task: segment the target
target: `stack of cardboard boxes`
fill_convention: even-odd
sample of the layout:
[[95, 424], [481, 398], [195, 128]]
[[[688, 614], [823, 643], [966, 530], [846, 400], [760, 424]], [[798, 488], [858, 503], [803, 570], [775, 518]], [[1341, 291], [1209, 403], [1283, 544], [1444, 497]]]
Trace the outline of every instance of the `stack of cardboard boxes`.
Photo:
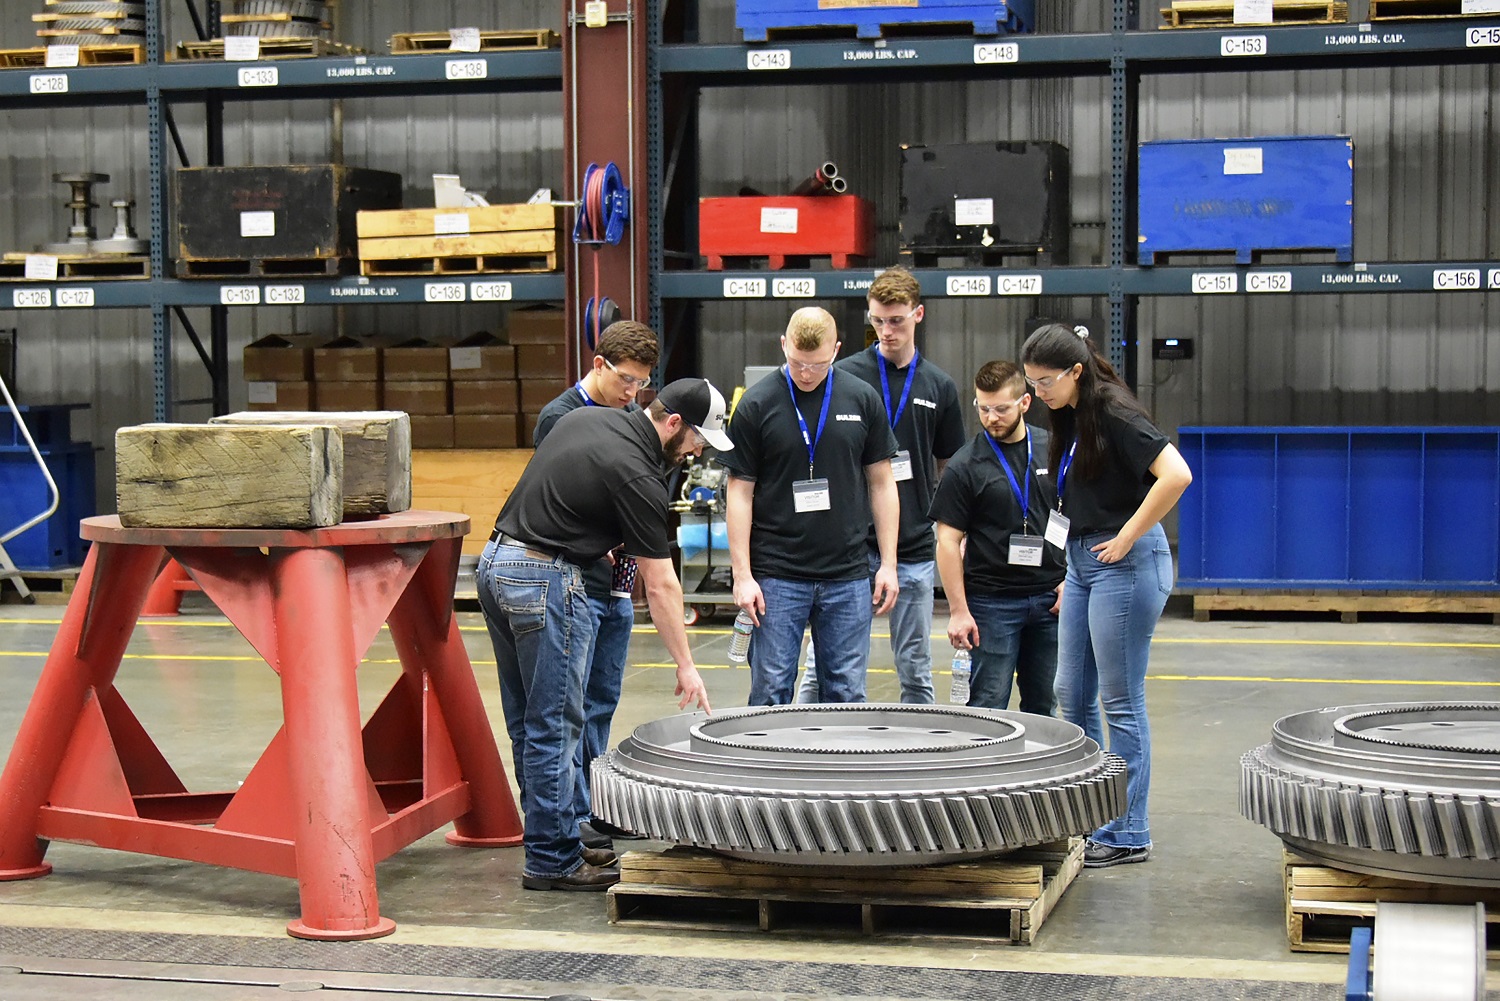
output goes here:
[[385, 348], [355, 338], [341, 337], [315, 347], [309, 335], [270, 335], [247, 346], [243, 355], [251, 409], [343, 411], [396, 410], [410, 414], [413, 449], [493, 449], [531, 447], [538, 412], [567, 387], [563, 311], [545, 306], [513, 309], [509, 322], [509, 340], [481, 331], [446, 347], [417, 337]]

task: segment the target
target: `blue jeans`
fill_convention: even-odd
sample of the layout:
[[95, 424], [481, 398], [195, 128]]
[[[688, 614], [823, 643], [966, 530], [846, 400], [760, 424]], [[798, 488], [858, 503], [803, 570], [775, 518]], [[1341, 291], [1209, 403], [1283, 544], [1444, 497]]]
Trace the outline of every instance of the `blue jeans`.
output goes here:
[[[901, 691], [900, 702], [910, 704], [934, 704], [934, 691], [932, 682], [931, 637], [933, 614], [935, 561], [897, 563], [899, 594], [889, 614], [890, 640]], [[815, 646], [809, 645], [803, 674], [795, 700], [800, 703], [818, 702]], [[871, 554], [871, 574], [879, 567], [878, 556]]]
[[1056, 694], [1064, 718], [1082, 727], [1087, 735], [1104, 746], [1100, 706], [1109, 731], [1108, 749], [1127, 763], [1127, 813], [1096, 831], [1092, 837], [1098, 843], [1114, 847], [1144, 847], [1151, 843], [1147, 808], [1151, 768], [1150, 732], [1144, 696], [1150, 641], [1174, 582], [1170, 548], [1159, 524], [1138, 540], [1125, 558], [1114, 564], [1101, 563], [1090, 548], [1112, 537], [1112, 533], [1091, 533], [1067, 543], [1067, 573], [1060, 616]]
[[548, 561], [528, 557], [525, 549], [491, 542], [484, 549], [477, 569], [477, 592], [497, 660], [503, 712], [512, 746], [524, 820], [524, 875], [547, 878], [566, 876], [582, 864], [578, 822], [574, 807], [575, 754], [584, 722], [584, 680], [594, 633], [594, 620], [578, 566], [559, 558]]
[[1055, 710], [1054, 680], [1058, 661], [1058, 617], [1049, 611], [1056, 600], [1056, 592], [1049, 590], [1039, 594], [1022, 597], [968, 595], [968, 608], [979, 630], [980, 643], [972, 652], [969, 706], [1003, 710], [1008, 708], [1014, 679], [1020, 689], [1020, 712], [1051, 716]]
[[577, 817], [580, 823], [591, 820], [590, 769], [593, 760], [607, 753], [613, 715], [619, 702], [634, 618], [634, 606], [631, 599], [618, 597], [600, 598], [589, 596], [588, 601], [595, 618], [596, 632], [590, 655], [584, 694], [584, 724], [575, 759], [578, 770], [575, 780], [574, 799]]
[[873, 617], [871, 581], [866, 577], [845, 581], [803, 581], [769, 578], [759, 580], [766, 607], [759, 626], [752, 634], [748, 656], [751, 671], [750, 706], [789, 704], [792, 700], [803, 631], [810, 625], [814, 643], [823, 651], [817, 674], [821, 702], [863, 702], [870, 647], [870, 629]]

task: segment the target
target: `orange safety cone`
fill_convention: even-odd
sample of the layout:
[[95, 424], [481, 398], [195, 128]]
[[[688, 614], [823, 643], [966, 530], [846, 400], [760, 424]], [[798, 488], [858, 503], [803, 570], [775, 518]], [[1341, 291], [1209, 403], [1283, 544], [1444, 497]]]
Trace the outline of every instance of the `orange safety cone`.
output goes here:
[[141, 617], [162, 617], [179, 615], [183, 590], [198, 590], [185, 569], [175, 560], [168, 560], [149, 590], [141, 613]]

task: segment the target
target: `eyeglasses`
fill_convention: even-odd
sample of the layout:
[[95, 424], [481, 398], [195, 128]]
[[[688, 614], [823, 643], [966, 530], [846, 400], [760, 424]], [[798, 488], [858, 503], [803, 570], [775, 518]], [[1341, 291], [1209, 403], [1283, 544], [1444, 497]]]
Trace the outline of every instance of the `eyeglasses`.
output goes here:
[[1025, 379], [1026, 383], [1034, 389], [1045, 390], [1051, 389], [1058, 379], [1063, 378], [1072, 374], [1072, 370], [1070, 369], [1053, 376], [1045, 377], [1037, 380], [1033, 380], [1029, 378]]
[[624, 384], [626, 389], [644, 389], [650, 386], [651, 380], [650, 376], [642, 377], [636, 377], [622, 372], [611, 362], [606, 358], [602, 358], [605, 364]]
[[832, 360], [821, 362], [809, 363], [796, 361], [787, 356], [787, 365], [793, 371], [798, 373], [815, 374], [826, 372], [834, 364]]
[[980, 405], [976, 398], [973, 403], [981, 417], [993, 417], [1006, 418], [1017, 409], [1018, 403], [1013, 403], [1001, 405]]
[[[706, 437], [699, 431], [697, 427], [692, 425], [684, 418], [682, 424], [693, 432], [696, 448], [705, 449], [709, 447], [709, 443]], [[669, 415], [678, 415], [677, 411], [672, 410], [664, 405], [662, 405], [662, 410]]]
[[879, 329], [883, 327], [901, 327], [914, 317], [916, 311], [914, 310], [910, 313], [898, 316], [882, 317], [867, 313], [867, 318], [872, 327]]

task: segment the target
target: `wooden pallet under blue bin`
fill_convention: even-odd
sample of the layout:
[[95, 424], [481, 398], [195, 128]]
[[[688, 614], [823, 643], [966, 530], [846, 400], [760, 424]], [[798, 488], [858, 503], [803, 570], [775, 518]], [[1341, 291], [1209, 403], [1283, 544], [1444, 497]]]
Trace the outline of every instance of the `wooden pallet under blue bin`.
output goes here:
[[765, 41], [773, 34], [820, 30], [852, 30], [859, 39], [875, 39], [903, 28], [937, 25], [971, 26], [975, 35], [1035, 32], [1035, 0], [1012, 0], [996, 3], [975, 3], [962, 0], [779, 0], [736, 0], [736, 24], [747, 42]]

